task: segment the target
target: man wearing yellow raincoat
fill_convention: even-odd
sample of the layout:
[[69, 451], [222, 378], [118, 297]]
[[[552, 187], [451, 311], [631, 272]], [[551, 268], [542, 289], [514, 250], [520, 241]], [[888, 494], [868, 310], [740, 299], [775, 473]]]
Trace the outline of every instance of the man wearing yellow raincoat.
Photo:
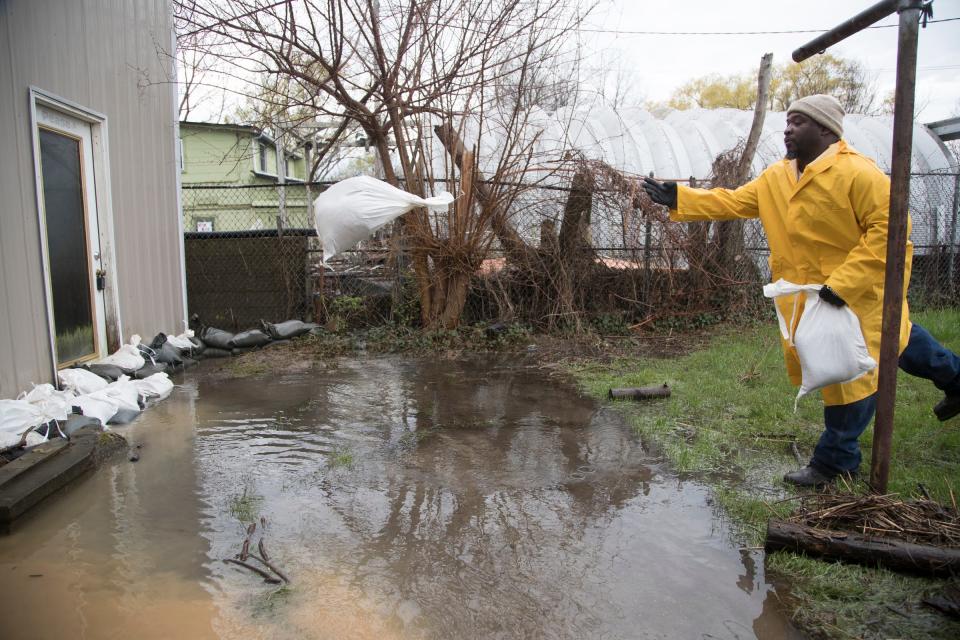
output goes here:
[[[788, 157], [766, 169], [759, 177], [737, 189], [696, 189], [646, 178], [643, 187], [655, 202], [669, 206], [672, 221], [724, 220], [760, 217], [769, 243], [772, 282], [782, 278], [795, 284], [823, 284], [819, 297], [836, 306], [849, 305], [859, 319], [870, 354], [879, 361], [888, 222], [890, 180], [872, 161], [850, 148], [842, 138], [843, 107], [834, 97], [816, 94], [796, 101], [788, 109], [784, 140]], [[803, 486], [822, 486], [842, 474], [855, 474], [862, 458], [857, 440], [872, 420], [876, 407], [877, 369], [855, 380], [822, 388], [825, 427], [808, 466], [783, 477], [786, 481]], [[933, 410], [942, 422], [960, 413], [960, 357], [940, 345], [926, 330], [909, 320], [905, 286], [900, 334], [900, 368], [913, 375], [929, 379], [946, 394]], [[795, 349], [783, 341], [787, 371], [793, 384], [800, 384], [801, 369]], [[777, 299], [784, 317], [791, 317], [794, 301], [789, 295]], [[907, 242], [905, 284], [909, 282], [913, 243]]]

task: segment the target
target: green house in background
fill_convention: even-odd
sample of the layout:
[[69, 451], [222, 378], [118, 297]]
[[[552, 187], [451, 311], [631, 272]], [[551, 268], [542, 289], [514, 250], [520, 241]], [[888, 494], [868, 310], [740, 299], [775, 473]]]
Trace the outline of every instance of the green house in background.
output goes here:
[[276, 229], [280, 218], [284, 228], [303, 228], [312, 226], [307, 213], [307, 197], [303, 184], [306, 174], [306, 162], [301, 141], [297, 140], [298, 148], [286, 150], [285, 177], [281, 182], [278, 172], [278, 149], [276, 141], [257, 127], [241, 125], [204, 123], [181, 121], [179, 125], [182, 198], [185, 232], [219, 232]]

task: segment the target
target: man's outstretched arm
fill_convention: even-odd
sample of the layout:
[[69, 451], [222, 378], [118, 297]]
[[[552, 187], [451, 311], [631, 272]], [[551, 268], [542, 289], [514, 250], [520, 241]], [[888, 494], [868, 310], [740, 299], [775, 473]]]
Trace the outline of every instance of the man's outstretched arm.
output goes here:
[[708, 190], [679, 186], [674, 182], [662, 182], [644, 176], [642, 184], [643, 189], [655, 203], [667, 206], [670, 210], [671, 221], [726, 220], [742, 218], [755, 218], [759, 216], [756, 179], [734, 190], [718, 188]]

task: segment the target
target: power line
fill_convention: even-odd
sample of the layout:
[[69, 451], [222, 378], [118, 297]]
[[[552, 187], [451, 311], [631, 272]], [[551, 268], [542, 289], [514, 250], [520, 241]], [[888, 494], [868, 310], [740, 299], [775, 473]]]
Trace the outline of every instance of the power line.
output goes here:
[[[702, 36], [751, 35], [803, 34], [808, 33], [822, 33], [830, 30], [828, 29], [785, 30], [773, 31], [724, 31], [720, 32], [690, 31], [653, 31], [606, 29], [597, 29], [583, 28], [578, 30], [587, 33], [634, 35], [693, 35]], [[896, 28], [899, 24], [888, 24], [884, 25], [875, 25], [865, 28], [873, 29]], [[930, 24], [960, 20], [960, 17], [935, 20], [929, 20], [926, 24]]]

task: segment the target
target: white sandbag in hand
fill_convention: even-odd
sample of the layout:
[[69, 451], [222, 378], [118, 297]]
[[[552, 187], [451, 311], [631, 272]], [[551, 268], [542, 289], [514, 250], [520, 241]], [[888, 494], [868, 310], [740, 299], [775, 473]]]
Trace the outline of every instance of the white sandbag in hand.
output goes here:
[[[781, 279], [776, 282], [764, 286], [764, 296], [775, 299], [785, 295], [797, 294], [790, 323], [786, 323], [779, 306], [775, 305], [781, 336], [796, 348], [801, 367], [802, 381], [795, 403], [803, 396], [829, 385], [848, 382], [856, 379], [875, 368], [877, 364], [867, 349], [859, 319], [849, 306], [837, 307], [823, 301], [819, 298], [819, 292], [823, 285], [798, 285]], [[791, 334], [800, 295], [805, 295], [804, 309], [795, 330]]]
[[317, 197], [313, 204], [314, 221], [318, 236], [322, 241], [324, 261], [351, 247], [394, 219], [417, 207], [425, 207], [435, 210], [444, 210], [454, 199], [453, 195], [444, 191], [431, 198], [421, 198], [394, 187], [383, 181], [367, 176], [358, 176], [343, 180], [331, 186]]

